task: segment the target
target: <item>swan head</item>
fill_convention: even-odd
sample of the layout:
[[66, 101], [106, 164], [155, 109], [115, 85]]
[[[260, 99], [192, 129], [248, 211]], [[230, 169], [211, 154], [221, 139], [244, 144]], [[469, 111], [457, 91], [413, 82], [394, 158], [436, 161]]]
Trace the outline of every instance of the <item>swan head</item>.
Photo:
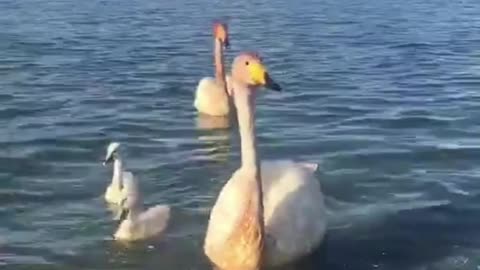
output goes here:
[[109, 163], [113, 161], [118, 157], [118, 153], [120, 145], [121, 144], [117, 142], [113, 142], [111, 143], [110, 143], [107, 149], [107, 153], [104, 162], [103, 160], [103, 164], [104, 166]]
[[256, 53], [246, 52], [239, 55], [234, 59], [232, 67], [232, 75], [235, 79], [252, 87], [264, 87], [276, 91], [281, 91], [281, 86], [272, 79], [267, 70], [260, 56]]
[[226, 24], [224, 23], [219, 22], [215, 22], [213, 25], [213, 31], [215, 39], [220, 41], [220, 43], [225, 47], [223, 48], [228, 48], [230, 45], [228, 32], [228, 28]]

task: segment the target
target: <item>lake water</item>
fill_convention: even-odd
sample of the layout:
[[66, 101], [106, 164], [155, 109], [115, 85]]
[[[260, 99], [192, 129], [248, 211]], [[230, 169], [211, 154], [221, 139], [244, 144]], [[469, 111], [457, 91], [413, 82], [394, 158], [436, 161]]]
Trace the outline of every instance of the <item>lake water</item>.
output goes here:
[[[283, 93], [263, 92], [258, 103], [258, 134], [263, 158], [289, 158], [319, 162], [320, 169], [317, 175], [325, 194], [328, 208], [329, 229], [325, 244], [311, 256], [287, 269], [478, 269], [480, 258], [480, 3], [476, 0], [380, 0], [218, 1], [196, 0], [162, 1], [145, 0], [91, 1], [55, 0], [2, 0], [0, 4], [0, 244], [0, 264], [2, 269], [179, 269], [211, 269], [202, 247], [209, 212], [221, 187], [239, 165], [239, 146], [235, 129], [202, 130], [192, 105], [194, 90], [200, 78], [213, 75], [211, 21], [221, 18], [229, 22], [232, 45], [227, 58], [229, 62], [240, 50], [260, 51], [272, 75], [285, 87]], [[161, 241], [122, 245], [111, 240], [116, 226], [102, 197], [111, 175], [111, 169], [101, 166], [107, 143], [113, 140], [122, 141], [127, 165], [140, 179], [147, 205], [167, 203], [172, 206], [172, 223]]]

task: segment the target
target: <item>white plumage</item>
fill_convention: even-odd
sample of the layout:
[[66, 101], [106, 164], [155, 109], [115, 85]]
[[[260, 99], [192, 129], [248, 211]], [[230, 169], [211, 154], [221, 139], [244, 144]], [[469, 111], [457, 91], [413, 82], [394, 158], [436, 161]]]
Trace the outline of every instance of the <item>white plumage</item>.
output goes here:
[[[194, 107], [201, 113], [212, 116], [229, 116], [231, 109], [230, 98], [227, 93], [215, 79], [211, 77], [206, 77], [201, 79], [197, 87], [195, 97], [194, 103]], [[230, 80], [230, 76], [226, 75], [226, 81], [228, 87]]]
[[[298, 163], [287, 160], [261, 162], [261, 171], [264, 196], [264, 213], [266, 240], [266, 266], [278, 266], [295, 260], [309, 253], [322, 242], [326, 229], [326, 213], [320, 185], [314, 176], [314, 172], [317, 168], [317, 164], [307, 163]], [[242, 192], [245, 183], [238, 170], [222, 189], [211, 212], [209, 224], [205, 241], [205, 248], [207, 252], [223, 245], [243, 211], [246, 193]]]
[[170, 207], [167, 205], [160, 205], [154, 206], [143, 212], [143, 204], [137, 180], [132, 174], [131, 177], [127, 177], [123, 179], [127, 191], [126, 199], [121, 203], [122, 211], [126, 211], [126, 217], [121, 222], [114, 236], [116, 240], [131, 241], [147, 239], [148, 238], [160, 236], [167, 227], [170, 216]]
[[110, 204], [119, 205], [126, 196], [126, 189], [124, 191], [123, 178], [128, 177], [133, 177], [131, 172], [123, 170], [123, 162], [119, 153], [120, 143], [116, 142], [111, 142], [107, 149], [107, 153], [103, 164], [105, 165], [110, 162], [113, 162], [113, 173], [112, 177], [111, 182], [108, 186], [104, 195], [105, 200]]
[[236, 109], [239, 126], [241, 155], [241, 166], [223, 187], [211, 212], [204, 247], [207, 257], [219, 268], [237, 270], [257, 270], [264, 266], [280, 266], [296, 260], [312, 252], [323, 240], [326, 229], [326, 212], [319, 182], [315, 179], [314, 174], [318, 166], [310, 163], [299, 163], [288, 160], [262, 161], [258, 155], [255, 124], [255, 101], [257, 88], [261, 86], [279, 91], [282, 89], [270, 76], [257, 53], [243, 53], [236, 57], [232, 66], [232, 80], [233, 98]]

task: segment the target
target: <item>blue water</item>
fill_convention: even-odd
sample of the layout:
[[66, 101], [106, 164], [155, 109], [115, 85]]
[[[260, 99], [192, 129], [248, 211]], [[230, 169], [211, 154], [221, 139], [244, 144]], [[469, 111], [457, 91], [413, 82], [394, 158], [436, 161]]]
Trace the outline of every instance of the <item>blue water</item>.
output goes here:
[[[272, 74], [286, 90], [281, 93], [264, 92], [258, 102], [258, 129], [261, 152], [264, 158], [293, 158], [321, 163], [318, 177], [324, 191], [329, 212], [329, 228], [326, 242], [311, 256], [285, 269], [478, 269], [480, 254], [480, 3], [476, 0], [382, 0], [216, 1], [196, 0], [160, 1], [147, 0], [87, 1], [59, 0], [2, 0], [0, 4], [0, 235], [0, 264], [3, 269], [212, 269], [201, 250], [209, 212], [221, 187], [239, 164], [238, 138], [234, 129], [203, 130], [192, 106], [194, 90], [199, 79], [213, 74], [212, 60], [211, 21], [220, 17], [229, 22], [232, 48], [228, 51], [228, 62], [241, 50], [255, 50], [260, 52]], [[125, 246], [111, 240], [116, 227], [102, 197], [112, 171], [100, 165], [107, 143], [113, 140], [123, 142], [127, 166], [140, 178], [147, 205], [167, 203], [173, 206], [172, 222], [163, 240]]]

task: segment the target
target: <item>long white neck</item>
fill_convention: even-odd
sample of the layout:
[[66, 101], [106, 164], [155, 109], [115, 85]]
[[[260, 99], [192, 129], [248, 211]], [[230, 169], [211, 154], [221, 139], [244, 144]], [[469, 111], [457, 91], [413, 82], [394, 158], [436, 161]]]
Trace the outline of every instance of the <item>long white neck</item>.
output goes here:
[[214, 43], [214, 53], [215, 75], [216, 82], [219, 83], [226, 93], [229, 94], [229, 92], [227, 88], [226, 79], [224, 60], [224, 52], [223, 45], [221, 41], [215, 38]]
[[122, 187], [122, 179], [123, 167], [123, 163], [120, 157], [117, 157], [114, 161], [113, 172], [112, 181], [111, 185], [116, 188], [121, 189]]
[[248, 89], [235, 89], [234, 94], [235, 105], [237, 109], [237, 113], [241, 144], [241, 150], [242, 168], [257, 171], [259, 168], [259, 158], [257, 153], [256, 144], [255, 121], [255, 93]]
[[255, 125], [255, 91], [246, 87], [247, 86], [242, 87], [237, 85], [233, 92], [235, 105], [237, 109], [237, 116], [238, 120], [241, 144], [241, 149], [242, 169], [245, 173], [250, 174], [255, 181], [256, 187], [254, 190], [254, 202], [257, 206], [257, 213], [261, 228], [262, 234], [264, 229], [263, 218], [263, 198], [259, 155], [257, 151]]

